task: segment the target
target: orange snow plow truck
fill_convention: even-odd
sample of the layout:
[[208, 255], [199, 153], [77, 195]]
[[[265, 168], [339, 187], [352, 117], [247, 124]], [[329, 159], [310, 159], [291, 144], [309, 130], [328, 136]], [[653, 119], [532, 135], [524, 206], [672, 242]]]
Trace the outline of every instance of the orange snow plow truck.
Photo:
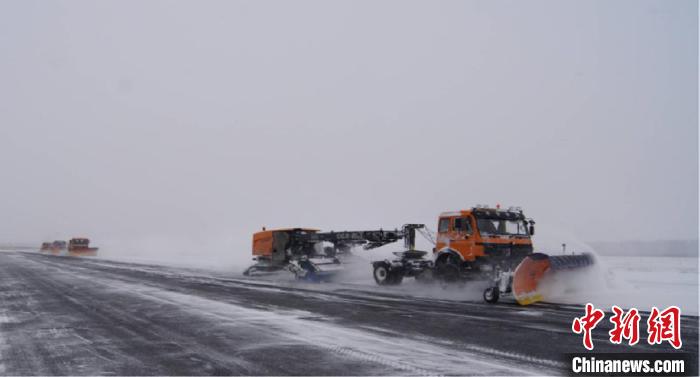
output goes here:
[[97, 252], [98, 248], [88, 246], [90, 242], [88, 238], [72, 238], [67, 244], [66, 241], [58, 240], [51, 242], [43, 242], [39, 250], [42, 252], [48, 252], [54, 255], [84, 256], [95, 256]]
[[[404, 239], [404, 249], [393, 253], [395, 258], [372, 262], [374, 279], [378, 285], [399, 285], [405, 277], [413, 277], [422, 282], [437, 281], [448, 283], [473, 280], [490, 281], [483, 294], [485, 302], [496, 303], [500, 297], [512, 295], [519, 304], [526, 305], [543, 300], [540, 283], [547, 274], [589, 266], [595, 262], [590, 254], [551, 255], [534, 252], [532, 240], [535, 231], [534, 220], [526, 218], [519, 206], [505, 209], [477, 206], [471, 209], [439, 214], [437, 234], [428, 231], [424, 224], [405, 224], [401, 229], [383, 230], [324, 232], [308, 228], [265, 229], [253, 235], [253, 255], [257, 263], [247, 269], [245, 275], [251, 275], [261, 271], [289, 270], [298, 278], [309, 280], [326, 280], [342, 269], [343, 254], [349, 254], [352, 248], [360, 246], [365, 249], [372, 249]], [[420, 233], [434, 245], [431, 253], [415, 249], [416, 233]]]
[[[484, 301], [496, 302], [502, 294], [511, 294], [522, 306], [543, 300], [539, 284], [546, 274], [589, 266], [595, 262], [590, 254], [550, 255], [534, 252], [532, 237], [535, 233], [534, 220], [525, 217], [520, 207], [512, 207], [506, 210], [484, 206], [479, 206], [468, 210], [442, 213], [439, 217], [437, 234], [433, 251], [435, 263], [433, 272], [446, 281], [471, 280], [476, 279], [489, 280], [494, 283], [483, 292]], [[387, 273], [391, 274], [392, 261], [384, 261], [383, 266], [389, 266]], [[378, 266], [375, 262], [375, 279], [377, 279], [377, 270]]]
[[89, 246], [90, 241], [86, 238], [73, 238], [69, 241], [67, 250], [69, 256], [96, 256], [98, 248]]

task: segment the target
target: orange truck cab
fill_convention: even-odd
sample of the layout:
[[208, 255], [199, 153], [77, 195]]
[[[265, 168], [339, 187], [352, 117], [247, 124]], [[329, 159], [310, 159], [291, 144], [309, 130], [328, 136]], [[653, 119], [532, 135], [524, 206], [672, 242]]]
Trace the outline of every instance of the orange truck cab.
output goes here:
[[531, 236], [534, 232], [534, 221], [525, 217], [521, 209], [516, 207], [512, 207], [506, 210], [479, 206], [471, 209], [452, 212], [444, 212], [439, 216], [436, 240], [436, 245], [434, 249], [436, 268], [449, 280], [458, 278], [464, 272], [491, 272], [495, 268], [506, 270], [512, 269], [533, 251]]
[[89, 245], [90, 241], [86, 238], [72, 238], [68, 244], [68, 254], [72, 256], [95, 256], [98, 248], [90, 247]]

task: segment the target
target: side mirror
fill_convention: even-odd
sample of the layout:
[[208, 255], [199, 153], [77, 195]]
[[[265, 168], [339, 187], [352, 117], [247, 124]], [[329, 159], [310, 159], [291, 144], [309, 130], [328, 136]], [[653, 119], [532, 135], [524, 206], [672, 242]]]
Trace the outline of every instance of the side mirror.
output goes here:
[[533, 224], [530, 224], [529, 228], [529, 232], [532, 237], [535, 233], [535, 228]]

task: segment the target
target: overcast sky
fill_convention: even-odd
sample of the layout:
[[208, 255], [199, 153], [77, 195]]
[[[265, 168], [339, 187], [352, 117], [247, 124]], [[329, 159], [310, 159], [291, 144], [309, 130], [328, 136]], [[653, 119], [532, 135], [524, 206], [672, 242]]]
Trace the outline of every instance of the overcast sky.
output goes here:
[[0, 241], [37, 242], [79, 235], [91, 236], [95, 241], [163, 237], [199, 239], [227, 234], [248, 248], [251, 233], [263, 226], [309, 226], [331, 229], [394, 227], [407, 222], [424, 222], [435, 228], [438, 213], [483, 203], [521, 206], [541, 227], [556, 226], [586, 240], [698, 239], [698, 10], [696, 1], [24, 1], [0, 1]]

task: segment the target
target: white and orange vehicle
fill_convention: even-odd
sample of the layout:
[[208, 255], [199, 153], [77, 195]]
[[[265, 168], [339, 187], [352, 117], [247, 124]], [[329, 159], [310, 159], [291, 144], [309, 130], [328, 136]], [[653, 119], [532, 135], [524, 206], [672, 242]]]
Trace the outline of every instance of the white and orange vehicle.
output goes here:
[[[542, 300], [539, 283], [547, 272], [584, 267], [593, 264], [593, 258], [588, 254], [553, 256], [533, 252], [532, 237], [535, 233], [534, 220], [526, 218], [519, 206], [505, 209], [478, 206], [470, 209], [452, 212], [445, 212], [439, 215], [437, 234], [431, 237], [435, 246], [432, 251], [434, 264], [427, 272], [445, 282], [454, 282], [468, 280], [488, 280], [493, 283], [483, 292], [484, 300], [491, 303], [498, 301], [500, 296], [512, 294], [519, 304], [526, 305]], [[421, 276], [415, 270], [415, 262], [401, 253], [397, 259], [373, 262], [375, 282], [381, 285], [399, 284], [408, 269], [410, 276]]]
[[[321, 276], [325, 277], [342, 268], [338, 255], [349, 252], [353, 247], [361, 246], [365, 249], [371, 249], [404, 239], [404, 251], [394, 253], [396, 258], [372, 262], [374, 279], [378, 285], [399, 285], [405, 277], [413, 277], [422, 281], [436, 280], [447, 283], [469, 280], [487, 280], [492, 283], [483, 293], [484, 300], [491, 303], [498, 301], [502, 295], [513, 295], [520, 304], [526, 305], [543, 300], [538, 285], [547, 272], [583, 267], [594, 263], [589, 254], [554, 256], [534, 252], [532, 241], [535, 229], [533, 220], [526, 217], [518, 206], [507, 209], [478, 206], [470, 209], [439, 214], [437, 234], [431, 234], [423, 224], [406, 224], [401, 229], [360, 231], [324, 232], [307, 228], [294, 228], [270, 230], [263, 229], [253, 235], [253, 254], [257, 262], [244, 273], [250, 274], [256, 271], [271, 271], [287, 268], [299, 278], [317, 280]], [[416, 233], [420, 233], [434, 244], [431, 258], [428, 251], [415, 250]], [[323, 243], [331, 243], [331, 247], [322, 247]]]
[[67, 250], [69, 256], [94, 256], [97, 254], [98, 248], [89, 246], [90, 242], [88, 238], [73, 238], [69, 241]]

